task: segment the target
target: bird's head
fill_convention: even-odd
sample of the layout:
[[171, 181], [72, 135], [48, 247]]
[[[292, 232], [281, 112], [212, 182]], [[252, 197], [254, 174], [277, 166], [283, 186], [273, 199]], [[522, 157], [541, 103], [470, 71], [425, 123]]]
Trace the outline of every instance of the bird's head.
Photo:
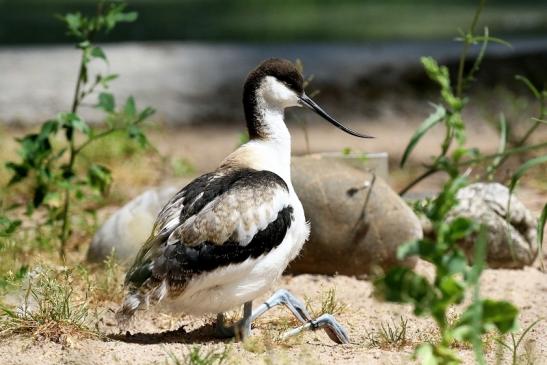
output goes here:
[[294, 64], [288, 60], [274, 58], [263, 61], [257, 68], [250, 72], [244, 86], [243, 100], [244, 104], [246, 117], [251, 138], [255, 132], [259, 134], [258, 126], [260, 109], [259, 100], [275, 108], [283, 110], [288, 107], [299, 106], [304, 106], [312, 110], [329, 122], [345, 132], [358, 137], [365, 138], [373, 138], [370, 136], [358, 133], [344, 126], [328, 114], [310, 98], [306, 94], [304, 90], [304, 80], [302, 75]]

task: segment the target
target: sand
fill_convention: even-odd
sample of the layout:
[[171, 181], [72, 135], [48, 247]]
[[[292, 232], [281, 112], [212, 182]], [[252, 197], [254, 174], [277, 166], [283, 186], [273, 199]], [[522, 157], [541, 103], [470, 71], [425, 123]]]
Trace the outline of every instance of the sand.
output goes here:
[[[322, 332], [306, 332], [295, 340], [281, 344], [269, 342], [268, 338], [279, 333], [279, 326], [290, 318], [290, 313], [285, 308], [276, 308], [257, 321], [253, 333], [255, 339], [245, 344], [214, 338], [212, 328], [213, 318], [195, 318], [183, 315], [175, 316], [152, 312], [140, 313], [129, 329], [129, 334], [121, 333], [115, 324], [113, 312], [117, 307], [117, 303], [109, 303], [100, 308], [99, 330], [107, 336], [103, 339], [68, 338], [64, 344], [34, 340], [27, 337], [16, 336], [0, 341], [0, 364], [158, 364], [173, 363], [173, 355], [184, 363], [184, 356], [197, 345], [203, 353], [210, 351], [228, 351], [226, 363], [237, 364], [411, 364], [413, 347], [422, 341], [436, 337], [435, 327], [432, 320], [414, 317], [409, 306], [381, 303], [372, 296], [373, 288], [370, 281], [344, 276], [299, 275], [285, 276], [275, 286], [287, 288], [301, 298], [308, 297], [315, 308], [320, 306], [322, 296], [330, 289], [334, 288], [339, 301], [348, 307], [335, 317], [348, 329], [351, 341], [349, 345], [336, 345]], [[547, 318], [547, 276], [537, 265], [520, 270], [486, 269], [481, 284], [482, 296], [512, 301], [520, 309], [519, 322], [522, 329], [540, 317]], [[185, 127], [175, 134], [168, 131], [160, 132], [153, 137], [163, 155], [186, 156], [202, 172], [214, 167], [222, 157], [236, 145], [239, 128], [210, 125], [197, 128]], [[419, 120], [419, 115], [388, 137], [364, 143], [336, 133], [327, 125], [310, 131], [311, 151], [339, 150], [346, 146], [374, 151], [386, 150], [393, 156], [398, 156]], [[378, 330], [382, 324], [398, 322], [401, 317], [408, 320], [407, 344], [401, 348], [382, 349], [371, 345], [366, 335]], [[541, 322], [528, 333], [521, 349], [523, 355], [526, 347], [535, 359], [535, 364], [547, 364], [547, 320]], [[495, 150], [496, 140], [493, 130], [477, 128], [470, 136], [471, 145], [479, 143], [487, 150]], [[521, 190], [522, 197], [536, 214], [545, 200], [545, 191], [530, 188]], [[350, 126], [380, 136], [390, 125], [389, 116], [385, 119], [372, 125], [354, 123]], [[422, 160], [436, 152], [435, 138], [427, 138], [417, 150], [414, 159]], [[293, 140], [296, 154], [307, 152], [302, 131], [293, 125]], [[456, 348], [466, 365], [474, 363], [472, 350], [466, 348]], [[487, 354], [488, 362], [495, 363], [496, 345], [490, 338]], [[400, 187], [405, 178], [394, 168], [392, 185]], [[418, 262], [417, 270], [432, 275], [432, 268], [425, 262]], [[419, 188], [425, 192], [439, 187], [435, 179]], [[510, 354], [504, 353], [502, 364], [510, 363]], [[207, 136], [208, 143], [198, 140], [199, 136]], [[457, 316], [458, 308], [452, 315]], [[260, 298], [255, 305], [265, 298]]]

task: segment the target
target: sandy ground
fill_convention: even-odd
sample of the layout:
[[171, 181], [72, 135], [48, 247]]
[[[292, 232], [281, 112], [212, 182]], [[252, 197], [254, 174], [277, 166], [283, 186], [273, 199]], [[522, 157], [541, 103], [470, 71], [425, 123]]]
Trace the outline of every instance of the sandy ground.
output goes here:
[[[276, 287], [285, 287], [301, 297], [309, 297], [314, 308], [320, 306], [322, 294], [334, 287], [339, 301], [349, 307], [336, 317], [348, 330], [352, 343], [344, 346], [334, 345], [323, 332], [305, 333], [295, 340], [284, 344], [268, 344], [270, 336], [278, 333], [280, 329], [270, 330], [274, 323], [286, 322], [290, 315], [286, 309], [276, 308], [257, 321], [254, 331], [257, 341], [245, 344], [217, 340], [212, 334], [213, 318], [194, 318], [187, 316], [174, 316], [150, 312], [140, 314], [129, 330], [131, 334], [121, 334], [114, 321], [113, 312], [118, 306], [113, 302], [102, 311], [99, 329], [109, 337], [105, 339], [70, 340], [64, 345], [47, 342], [36, 342], [27, 338], [15, 337], [0, 342], [0, 364], [30, 364], [38, 362], [42, 365], [54, 364], [164, 364], [170, 361], [170, 353], [182, 360], [192, 347], [199, 346], [203, 351], [228, 349], [229, 355], [227, 363], [242, 364], [412, 364], [411, 355], [414, 346], [424, 340], [435, 338], [434, 324], [429, 320], [414, 317], [409, 307], [378, 302], [372, 297], [372, 282], [344, 276], [332, 277], [312, 275], [284, 276]], [[177, 133], [167, 130], [158, 130], [153, 138], [164, 156], [184, 156], [202, 171], [214, 168], [222, 158], [236, 146], [241, 128], [228, 126], [204, 125], [200, 127], [183, 127]], [[482, 280], [482, 294], [486, 297], [510, 300], [520, 308], [519, 321], [522, 329], [538, 318], [547, 318], [547, 276], [539, 270], [537, 265], [523, 270], [485, 270]], [[363, 142], [335, 132], [331, 127], [322, 125], [309, 131], [310, 152], [340, 150], [346, 146], [367, 151], [388, 151], [395, 162], [421, 118], [412, 116], [404, 123], [394, 123], [388, 115], [383, 119], [370, 124], [357, 121], [349, 124], [354, 128], [378, 136], [375, 140]], [[401, 316], [408, 319], [407, 345], [399, 349], [382, 349], [371, 346], [366, 335], [378, 330], [382, 324], [398, 321]], [[531, 352], [536, 364], [547, 364], [547, 320], [539, 323], [526, 337], [526, 346]], [[486, 150], [495, 150], [497, 139], [493, 130], [487, 127], [475, 126], [470, 132], [470, 145], [479, 145]], [[545, 191], [529, 188], [520, 190], [521, 196], [534, 212], [538, 212], [545, 200]], [[435, 154], [437, 130], [433, 136], [423, 141], [414, 156], [414, 163]], [[302, 154], [308, 151], [302, 129], [292, 124], [294, 154]], [[391, 183], [395, 188], [401, 187], [408, 175], [393, 167]], [[467, 364], [474, 364], [472, 350], [458, 347], [458, 352]], [[495, 363], [496, 349], [494, 342], [490, 340], [487, 355], [489, 363]], [[439, 180], [432, 179], [417, 190], [428, 191], [438, 188]], [[417, 269], [432, 275], [432, 269], [426, 262], [419, 262]], [[506, 352], [502, 364], [510, 363], [510, 356]], [[386, 130], [392, 131], [386, 136]]]
[[[161, 364], [168, 362], [170, 352], [180, 359], [198, 343], [204, 351], [220, 351], [226, 347], [229, 353], [228, 363], [244, 364], [411, 364], [412, 347], [422, 340], [435, 336], [432, 322], [423, 318], [416, 319], [408, 306], [379, 303], [372, 297], [372, 286], [370, 282], [344, 276], [330, 277], [312, 275], [284, 276], [278, 286], [287, 288], [301, 297], [310, 297], [313, 305], [319, 307], [321, 295], [330, 288], [335, 288], [340, 301], [349, 307], [336, 318], [347, 327], [351, 341], [349, 345], [334, 345], [323, 332], [305, 333], [286, 345], [260, 346], [244, 345], [230, 341], [220, 341], [213, 336], [212, 318], [172, 317], [164, 314], [150, 313], [141, 314], [130, 329], [132, 335], [120, 334], [115, 325], [112, 312], [114, 305], [105, 310], [100, 329], [111, 336], [105, 340], [74, 340], [67, 346], [51, 343], [35, 343], [27, 339], [13, 339], [0, 345], [0, 357], [3, 364], [31, 364], [39, 357], [41, 364]], [[487, 297], [510, 300], [520, 308], [520, 327], [525, 327], [538, 318], [547, 316], [547, 283], [545, 275], [535, 268], [529, 268], [522, 270], [486, 270], [482, 279], [482, 294]], [[400, 316], [409, 319], [407, 334], [410, 343], [400, 349], [383, 350], [371, 347], [366, 335], [377, 330], [382, 323], [400, 320]], [[527, 335], [528, 347], [532, 348], [537, 364], [547, 364], [547, 321], [542, 321]], [[270, 321], [289, 318], [289, 312], [283, 308], [275, 308], [257, 322], [253, 332], [260, 342], [266, 342], [269, 336], [278, 332], [268, 330]], [[475, 363], [470, 349], [457, 349], [467, 365]], [[490, 340], [487, 355], [489, 363], [495, 363], [496, 345]], [[421, 262], [418, 266], [418, 270], [432, 273], [427, 263]], [[510, 355], [506, 352], [503, 364], [509, 364]]]

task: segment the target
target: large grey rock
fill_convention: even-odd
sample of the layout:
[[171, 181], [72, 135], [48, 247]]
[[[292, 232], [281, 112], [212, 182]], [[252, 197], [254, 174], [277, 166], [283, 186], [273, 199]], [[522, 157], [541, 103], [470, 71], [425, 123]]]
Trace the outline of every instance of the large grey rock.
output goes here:
[[[405, 203], [380, 177], [373, 182], [373, 175], [332, 159], [305, 157], [293, 158], [292, 173], [293, 185], [303, 204], [306, 216], [311, 223], [311, 232], [310, 239], [305, 245], [302, 253], [290, 266], [290, 271], [296, 273], [309, 273], [358, 275], [367, 273], [376, 266], [386, 267], [396, 262], [396, 250], [403, 243], [409, 240], [421, 237], [422, 232], [419, 220]], [[174, 192], [176, 188], [166, 188], [158, 191], [147, 191], [123, 207], [111, 216], [95, 235], [87, 258], [95, 262], [104, 260], [114, 249], [116, 256], [124, 262], [131, 261], [151, 230], [156, 215]], [[405, 264], [414, 265], [414, 259], [409, 259]], [[368, 195], [368, 203], [363, 212]]]
[[[310, 273], [359, 275], [368, 273], [377, 266], [384, 268], [396, 263], [396, 251], [400, 245], [412, 239], [421, 238], [422, 232], [419, 220], [407, 205], [379, 176], [373, 180], [373, 174], [358, 170], [344, 163], [332, 159], [305, 157], [293, 158], [292, 177], [294, 187], [303, 204], [306, 217], [311, 223], [311, 235], [300, 256], [290, 264], [289, 271], [297, 273]], [[405, 262], [411, 266], [415, 263], [414, 258]], [[365, 206], [368, 195], [368, 202]]]
[[[458, 217], [465, 217], [485, 226], [487, 230], [487, 262], [490, 267], [519, 268], [533, 263], [538, 253], [536, 238], [536, 229], [537, 221], [532, 214], [517, 197], [511, 195], [510, 213], [508, 218], [507, 209], [510, 194], [508, 188], [498, 183], [475, 183], [459, 190], [457, 197], [460, 201], [448, 214], [449, 220]], [[470, 259], [473, 253], [474, 239], [463, 241], [462, 245], [467, 255]]]

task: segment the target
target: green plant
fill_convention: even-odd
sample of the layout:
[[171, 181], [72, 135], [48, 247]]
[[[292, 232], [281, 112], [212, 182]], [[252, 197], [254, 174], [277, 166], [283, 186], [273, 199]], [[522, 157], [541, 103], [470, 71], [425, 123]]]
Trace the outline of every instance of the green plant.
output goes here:
[[[503, 338], [496, 339], [496, 342], [504, 348], [510, 351], [511, 355], [511, 364], [516, 365], [520, 363], [518, 361], [519, 357], [518, 355], [520, 346], [522, 342], [526, 336], [539, 322], [543, 320], [543, 318], [540, 318], [535, 321], [531, 323], [528, 327], [526, 327], [522, 333], [518, 338], [512, 332], [510, 335], [511, 339], [511, 343], [506, 342]], [[530, 354], [525, 349], [525, 356], [530, 358]], [[533, 364], [533, 362], [526, 361], [526, 364]]]
[[[26, 179], [31, 179], [32, 198], [27, 205], [27, 213], [31, 214], [36, 208], [45, 207], [48, 212], [48, 223], [53, 224], [59, 223], [60, 256], [64, 257], [66, 245], [71, 232], [71, 202], [75, 199], [82, 199], [95, 193], [106, 194], [112, 181], [110, 170], [106, 166], [79, 158], [86, 147], [97, 141], [119, 131], [123, 131], [143, 147], [147, 145], [147, 140], [140, 126], [149, 117], [154, 113], [153, 109], [145, 108], [139, 111], [133, 97], [129, 97], [121, 108], [116, 108], [115, 96], [106, 91], [111, 81], [118, 77], [114, 74], [106, 74], [98, 73], [93, 76], [90, 70], [92, 63], [98, 60], [108, 64], [108, 60], [102, 48], [92, 44], [97, 33], [108, 33], [120, 22], [133, 22], [137, 17], [136, 12], [124, 12], [125, 4], [116, 2], [99, 1], [96, 16], [87, 17], [79, 13], [71, 13], [59, 18], [66, 24], [68, 34], [77, 40], [77, 47], [81, 52], [81, 58], [71, 110], [61, 113], [55, 118], [45, 122], [38, 133], [27, 134], [19, 140], [21, 162], [9, 162], [5, 165], [14, 172], [9, 184], [14, 184]], [[84, 101], [91, 95], [97, 94], [97, 89], [103, 89], [98, 94], [96, 107], [106, 113], [106, 127], [102, 129], [91, 127], [78, 112]], [[58, 135], [62, 132], [64, 136], [60, 141]]]
[[394, 321], [390, 323], [386, 321], [381, 323], [379, 328], [377, 328], [372, 331], [367, 331], [365, 338], [368, 342], [369, 346], [383, 349], [392, 348], [401, 348], [409, 343], [407, 336], [407, 329], [408, 319], [406, 319], [401, 316], [398, 323]]
[[212, 349], [208, 351], [204, 351], [198, 346], [194, 346], [190, 349], [189, 353], [183, 356], [182, 360], [177, 357], [174, 353], [168, 352], [169, 359], [169, 363], [176, 365], [219, 365], [223, 363], [227, 360], [229, 353], [228, 347], [225, 347], [221, 350]]
[[15, 231], [21, 224], [21, 220], [17, 219], [11, 219], [8, 217], [0, 213], [0, 238], [4, 237], [8, 237], [12, 235]]
[[[466, 184], [466, 177], [460, 175], [446, 184], [440, 194], [423, 208], [423, 212], [432, 223], [435, 238], [428, 238], [412, 241], [400, 247], [397, 254], [399, 260], [415, 255], [433, 264], [436, 270], [433, 282], [406, 267], [394, 267], [375, 280], [375, 293], [378, 298], [392, 302], [413, 304], [415, 315], [430, 315], [435, 321], [441, 336], [440, 343], [425, 343], [418, 346], [415, 351], [415, 356], [425, 364], [455, 364], [461, 362], [451, 348], [451, 344], [456, 340], [471, 343], [475, 352], [476, 361], [480, 364], [484, 364], [481, 336], [495, 327], [500, 333], [506, 333], [514, 329], [516, 324], [517, 310], [510, 302], [479, 298], [479, 279], [485, 264], [486, 246], [486, 230], [467, 218], [449, 219], [447, 214], [457, 201], [456, 195], [458, 190]], [[472, 293], [472, 302], [455, 323], [449, 323], [447, 316], [448, 310], [465, 299], [467, 293]], [[473, 258], [473, 265], [469, 266], [466, 256], [458, 245], [459, 240], [470, 236], [475, 237], [475, 252]]]
[[[485, 165], [485, 173], [482, 177], [492, 178], [497, 169], [512, 155], [525, 153], [533, 150], [547, 147], [547, 142], [542, 142], [530, 145], [526, 145], [530, 137], [543, 122], [547, 113], [545, 106], [547, 98], [547, 90], [541, 91], [523, 76], [517, 74], [516, 78], [528, 87], [540, 105], [538, 117], [532, 119], [535, 123], [513, 144], [508, 143], [507, 123], [504, 114], [500, 112], [500, 143], [497, 153], [488, 155], [482, 155], [480, 149], [466, 147], [465, 125], [462, 113], [470, 99], [465, 94], [466, 89], [474, 80], [482, 62], [489, 42], [494, 42], [510, 46], [507, 42], [489, 35], [489, 30], [485, 26], [483, 35], [475, 34], [477, 24], [484, 7], [486, 0], [481, 0], [467, 32], [461, 32], [457, 40], [463, 42], [462, 50], [460, 55], [455, 82], [451, 78], [447, 67], [439, 65], [436, 60], [430, 57], [422, 57], [421, 62], [429, 78], [440, 86], [441, 104], [433, 104], [434, 110], [422, 123], [412, 136], [404, 152], [400, 164], [400, 168], [404, 166], [418, 143], [432, 128], [439, 124], [443, 125], [445, 129], [445, 135], [441, 145], [441, 151], [430, 163], [425, 165], [426, 171], [419, 175], [399, 192], [403, 195], [421, 181], [438, 172], [443, 172], [453, 179], [469, 167], [477, 167]], [[469, 69], [465, 72], [465, 65], [471, 47], [480, 44], [480, 48], [477, 56]], [[535, 161], [533, 165], [547, 162], [546, 156], [542, 156]]]
[[46, 267], [38, 267], [26, 276], [27, 281], [23, 286], [23, 298], [21, 306], [17, 308], [10, 308], [0, 303], [0, 336], [4, 337], [13, 334], [30, 334], [37, 338], [43, 338], [58, 342], [65, 341], [67, 336], [77, 335], [92, 336], [98, 335], [89, 326], [90, 315], [87, 296], [78, 299], [74, 288], [73, 271], [65, 269], [58, 272]]
[[118, 262], [114, 250], [104, 261], [102, 266], [99, 271], [96, 271], [93, 290], [93, 299], [100, 301], [120, 301], [123, 297], [123, 268]]

